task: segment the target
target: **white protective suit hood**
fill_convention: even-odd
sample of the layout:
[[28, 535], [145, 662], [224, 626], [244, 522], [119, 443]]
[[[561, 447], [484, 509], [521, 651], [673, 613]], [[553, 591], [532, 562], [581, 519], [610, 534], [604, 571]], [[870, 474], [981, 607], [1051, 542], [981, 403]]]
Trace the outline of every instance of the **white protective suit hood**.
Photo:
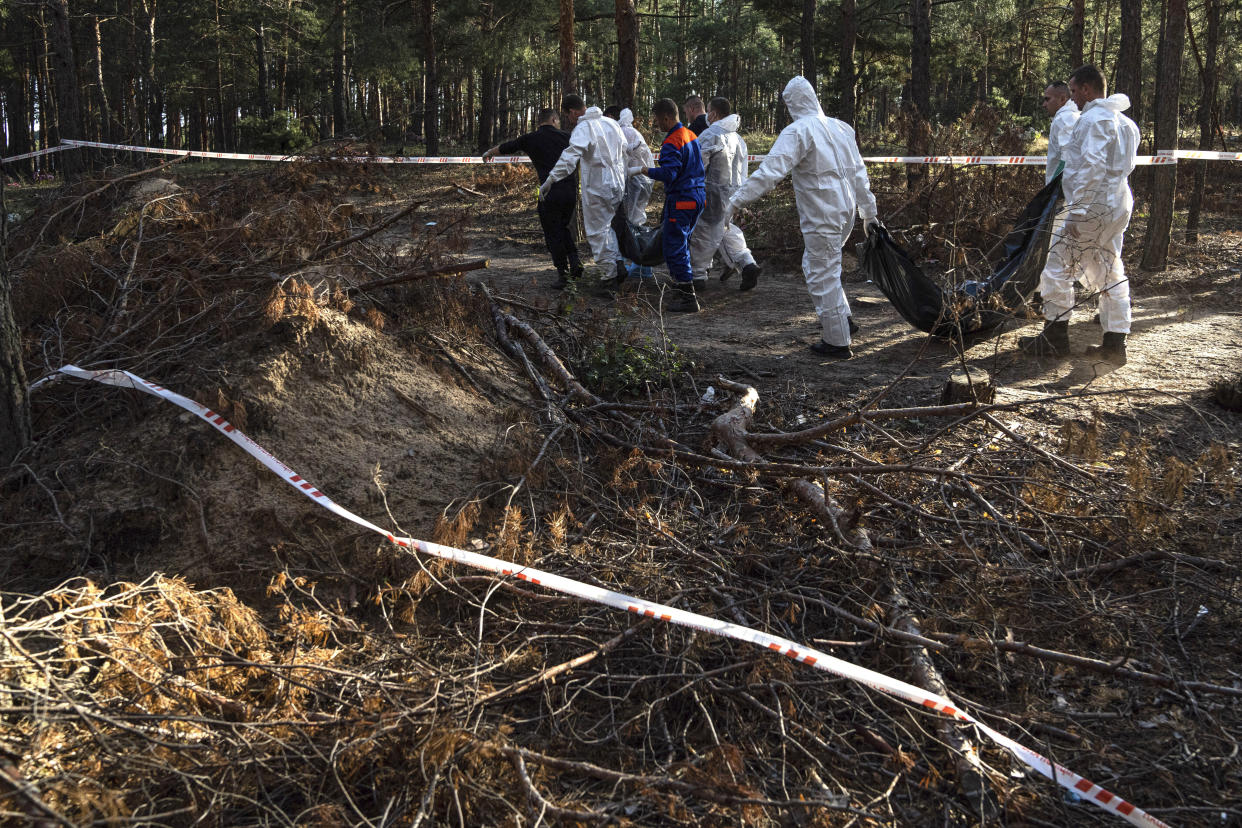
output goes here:
[[740, 116], [735, 113], [719, 120], [713, 121], [709, 124], [709, 129], [716, 129], [719, 131], [727, 133], [733, 133], [737, 132], [740, 126]]
[[784, 89], [782, 94], [792, 119], [796, 120], [808, 116], [821, 116], [825, 115], [814, 89], [808, 80], [800, 75], [791, 79]]
[[1124, 112], [1130, 108], [1131, 102], [1128, 96], [1122, 93], [1117, 93], [1105, 98], [1097, 99], [1087, 104], [1089, 105], [1102, 106], [1116, 112]]
[[[633, 126], [634, 116], [631, 109], [625, 107], [620, 113], [618, 122], [621, 126], [625, 141], [625, 159], [627, 168], [642, 167], [649, 168], [655, 165], [655, 158], [644, 136]], [[644, 175], [637, 175], [627, 179], [623, 203], [628, 223], [638, 226], [644, 225], [646, 218], [646, 212], [654, 185], [654, 180]]]

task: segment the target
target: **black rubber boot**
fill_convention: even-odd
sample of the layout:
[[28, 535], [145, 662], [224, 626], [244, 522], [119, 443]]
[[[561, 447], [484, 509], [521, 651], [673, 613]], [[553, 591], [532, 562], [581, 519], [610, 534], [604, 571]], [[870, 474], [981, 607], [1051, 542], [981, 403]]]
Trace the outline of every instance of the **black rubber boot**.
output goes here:
[[822, 340], [809, 346], [811, 351], [815, 354], [833, 359], [843, 360], [851, 358], [853, 355], [849, 345], [841, 346], [832, 345]]
[[740, 291], [747, 291], [752, 289], [756, 286], [761, 274], [761, 269], [759, 265], [752, 263], [744, 267], [741, 272], [741, 282], [739, 288]]
[[628, 277], [628, 273], [625, 261], [621, 260], [617, 260], [616, 265], [616, 274], [614, 278], [614, 287], [620, 287]]
[[667, 311], [679, 313], [692, 313], [701, 310], [692, 282], [678, 282], [673, 285], [669, 303], [666, 307]]
[[569, 272], [565, 270], [557, 270], [558, 278], [552, 285], [553, 289], [562, 290], [569, 286], [571, 279]]
[[1088, 357], [1105, 361], [1117, 366], [1123, 366], [1127, 363], [1126, 342], [1126, 334], [1105, 332], [1103, 336], [1102, 344], [1098, 346], [1089, 346], [1084, 354]]
[[730, 280], [734, 276], [738, 274], [738, 270], [726, 266], [722, 271], [719, 278], [722, 284]]
[[1043, 331], [1039, 335], [1027, 337], [1019, 337], [1018, 342], [1019, 348], [1029, 355], [1045, 357], [1064, 358], [1069, 356], [1068, 320], [1046, 321]]
[[857, 335], [861, 329], [855, 322], [851, 314], [850, 316], [847, 316], [847, 323], [849, 332], [852, 337]]

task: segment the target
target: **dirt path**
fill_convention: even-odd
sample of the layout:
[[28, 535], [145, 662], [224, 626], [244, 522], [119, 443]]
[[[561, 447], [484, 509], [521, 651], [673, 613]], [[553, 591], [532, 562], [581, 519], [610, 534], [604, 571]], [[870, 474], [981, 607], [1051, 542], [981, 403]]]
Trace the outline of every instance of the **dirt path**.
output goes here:
[[[846, 290], [860, 331], [854, 342], [855, 357], [847, 361], [824, 361], [806, 348], [817, 339], [818, 327], [801, 273], [768, 265], [757, 289], [739, 293], [736, 281], [721, 285], [714, 275], [702, 297], [705, 310], [695, 315], [658, 314], [658, 284], [630, 282], [615, 300], [590, 285], [575, 312], [584, 307], [605, 308], [632, 320], [641, 334], [658, 337], [662, 325], [669, 338], [692, 356], [707, 378], [715, 371], [761, 386], [800, 385], [824, 407], [881, 388], [910, 367], [910, 375], [889, 398], [890, 404], [922, 404], [937, 401], [946, 376], [961, 365], [959, 357], [946, 343], [929, 338], [903, 321], [878, 288], [855, 272], [857, 260], [846, 254]], [[1100, 342], [1100, 329], [1091, 320], [1093, 309], [1079, 308], [1071, 325], [1072, 360], [1030, 360], [1017, 351], [1016, 336], [1037, 330], [1037, 322], [1012, 326], [1003, 335], [976, 344], [965, 355], [966, 363], [989, 370], [1000, 388], [998, 400], [1044, 395], [1132, 388], [1154, 389], [1183, 400], [1206, 391], [1213, 379], [1242, 369], [1242, 275], [1227, 271], [1218, 279], [1204, 279], [1190, 267], [1162, 275], [1159, 285], [1146, 285], [1141, 274], [1136, 280], [1128, 364], [1119, 369], [1080, 356], [1087, 346]], [[550, 304], [561, 299], [549, 286], [554, 275], [541, 244], [508, 237], [498, 244], [494, 235], [474, 232], [469, 254], [490, 258], [491, 268], [474, 276], [493, 285], [499, 293]]]

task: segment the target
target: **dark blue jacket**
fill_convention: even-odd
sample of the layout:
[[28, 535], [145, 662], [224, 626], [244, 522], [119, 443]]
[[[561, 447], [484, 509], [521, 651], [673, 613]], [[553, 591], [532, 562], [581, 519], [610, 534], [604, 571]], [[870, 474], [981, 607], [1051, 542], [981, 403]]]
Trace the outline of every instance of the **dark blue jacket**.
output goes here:
[[679, 122], [668, 133], [661, 147], [658, 167], [649, 168], [647, 175], [664, 184], [666, 200], [681, 196], [696, 197], [701, 203], [705, 198], [704, 168], [697, 139], [694, 133]]

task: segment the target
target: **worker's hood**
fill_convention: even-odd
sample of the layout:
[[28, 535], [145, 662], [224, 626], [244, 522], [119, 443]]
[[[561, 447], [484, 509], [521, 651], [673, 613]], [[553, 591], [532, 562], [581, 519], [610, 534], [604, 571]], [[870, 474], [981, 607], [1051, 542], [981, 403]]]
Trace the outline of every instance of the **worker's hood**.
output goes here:
[[1127, 95], [1121, 93], [1117, 93], [1107, 97], [1098, 99], [1088, 102], [1087, 107], [1102, 107], [1117, 112], [1123, 112], [1129, 109], [1131, 105], [1131, 101]]
[[593, 106], [586, 109], [585, 113], [578, 118], [579, 121], [588, 120], [603, 118], [602, 110], [597, 106]]
[[729, 133], [737, 132], [740, 126], [740, 116], [735, 113], [718, 120], [711, 123], [711, 126], [720, 132]]
[[814, 89], [808, 80], [802, 76], [796, 76], [788, 82], [783, 92], [783, 97], [791, 116], [795, 120], [810, 116], [823, 116], [824, 114]]
[[634, 117], [632, 110], [628, 108], [624, 108], [620, 113], [619, 120], [620, 125], [624, 127], [633, 125]]

